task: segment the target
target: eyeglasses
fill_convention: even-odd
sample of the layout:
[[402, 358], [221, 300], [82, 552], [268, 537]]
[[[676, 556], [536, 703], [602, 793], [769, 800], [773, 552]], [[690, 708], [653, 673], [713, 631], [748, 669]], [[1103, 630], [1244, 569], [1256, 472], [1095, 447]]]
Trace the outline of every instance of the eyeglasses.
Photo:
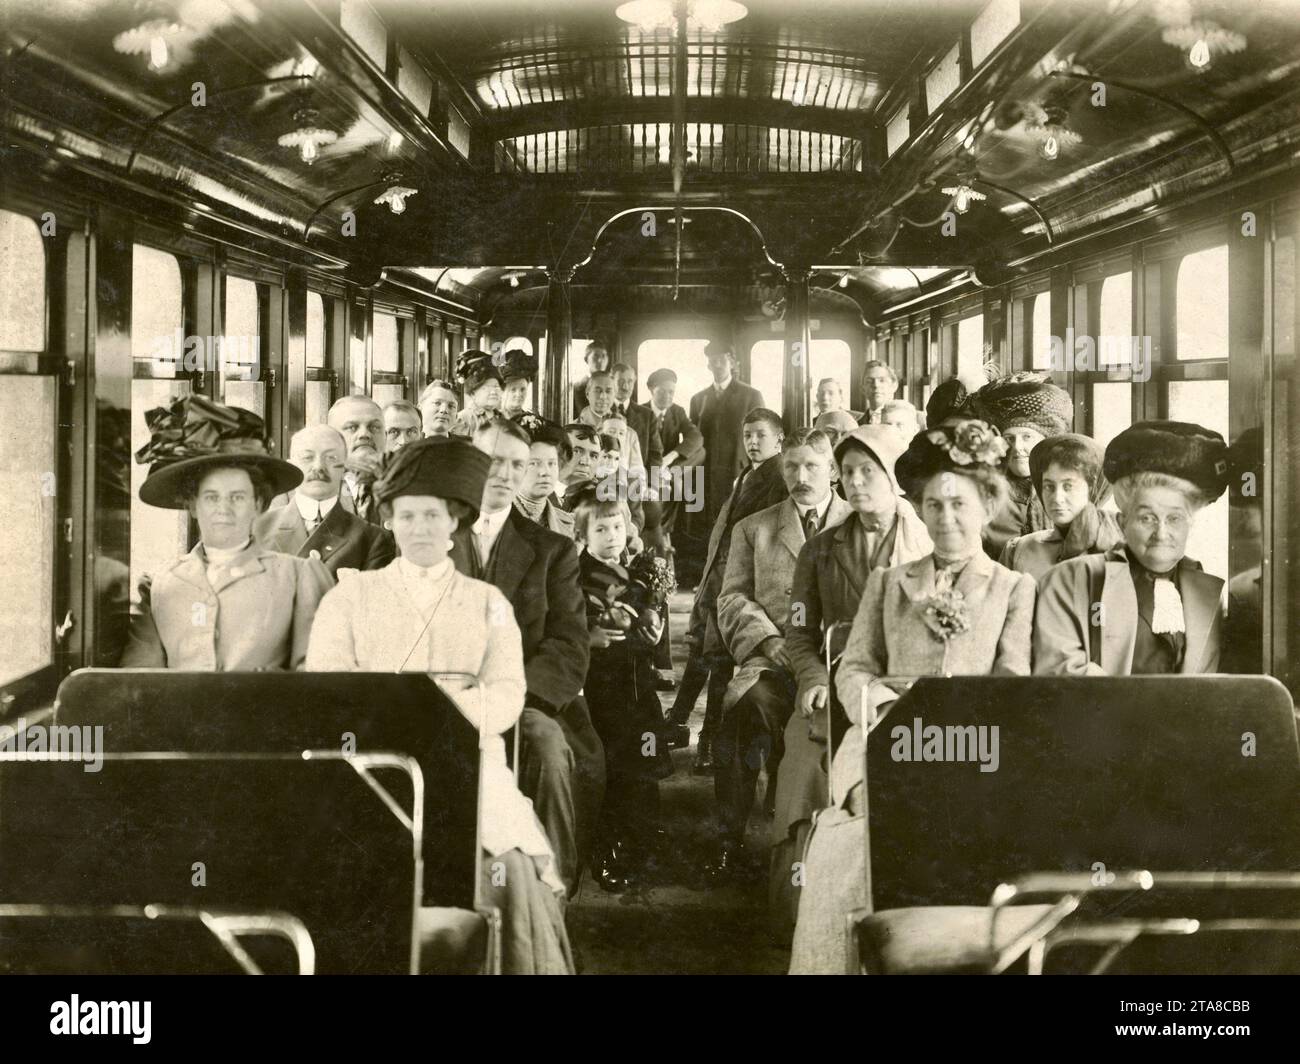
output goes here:
[[1172, 532], [1179, 533], [1189, 525], [1189, 519], [1186, 515], [1176, 513], [1168, 515], [1163, 520], [1153, 513], [1143, 513], [1134, 518], [1135, 523], [1142, 532], [1148, 534], [1156, 532], [1162, 524]]

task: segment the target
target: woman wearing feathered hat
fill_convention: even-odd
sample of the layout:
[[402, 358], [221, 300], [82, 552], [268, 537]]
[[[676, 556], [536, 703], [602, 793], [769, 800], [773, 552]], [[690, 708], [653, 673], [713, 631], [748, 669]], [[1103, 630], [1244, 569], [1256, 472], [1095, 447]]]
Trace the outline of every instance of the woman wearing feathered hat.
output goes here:
[[334, 582], [319, 560], [294, 557], [264, 549], [252, 539], [252, 523], [276, 494], [294, 489], [303, 479], [300, 469], [267, 453], [261, 417], [244, 410], [219, 404], [200, 396], [185, 396], [145, 414], [152, 440], [135, 454], [137, 462], [150, 464], [150, 472], [140, 489], [140, 500], [155, 507], [188, 510], [199, 526], [199, 541], [192, 550], [152, 577], [138, 614], [133, 617], [121, 666], [226, 671], [298, 668], [303, 663], [317, 603]]
[[1106, 450], [1103, 471], [1112, 484], [1124, 540], [1104, 555], [1086, 555], [1056, 565], [1042, 580], [1034, 626], [1034, 672], [1046, 675], [1124, 675], [1218, 672], [1221, 640], [1220, 598], [1224, 581], [1203, 572], [1199, 563], [1185, 557], [1187, 540], [1199, 511], [1222, 495], [1228, 483], [1229, 451], [1221, 435], [1195, 424], [1164, 420], [1137, 423], [1115, 437]]
[[[507, 763], [503, 734], [517, 722], [523, 709], [525, 686], [521, 637], [508, 599], [492, 585], [457, 573], [449, 556], [453, 532], [476, 521], [490, 464], [488, 456], [466, 441], [430, 438], [407, 445], [397, 452], [373, 490], [385, 525], [393, 532], [400, 555], [384, 569], [349, 575], [321, 601], [307, 654], [307, 670], [466, 673], [478, 678], [474, 690], [439, 681], [459, 709], [483, 734], [483, 806], [480, 812], [481, 845], [493, 861], [484, 863], [483, 890], [505, 916], [504, 966], [509, 973], [568, 973], [573, 967], [560, 906], [564, 891], [548, 841], [528, 799], [518, 789]], [[505, 865], [504, 884], [490, 872], [491, 863]]]
[[1004, 467], [1008, 488], [1006, 501], [985, 532], [985, 548], [991, 558], [998, 559], [1007, 542], [1013, 537], [1039, 531], [1051, 530], [1052, 526], [1034, 489], [1029, 462], [1030, 453], [1041, 440], [1071, 431], [1073, 407], [1069, 394], [1051, 382], [1046, 374], [1025, 372], [992, 381], [980, 388], [972, 399], [975, 415], [995, 426], [1006, 440], [1008, 449]]
[[503, 382], [501, 409], [503, 416], [516, 421], [527, 412], [526, 406], [537, 372], [538, 366], [536, 357], [519, 348], [513, 348], [505, 351], [501, 358], [500, 373]]
[[488, 352], [476, 349], [470, 349], [460, 353], [455, 372], [456, 382], [464, 389], [465, 405], [457, 418], [452, 435], [470, 438], [480, 425], [496, 417], [502, 416], [502, 378], [498, 361]]
[[833, 760], [830, 783], [837, 805], [822, 814], [809, 840], [791, 963], [794, 974], [845, 971], [845, 929], [848, 912], [869, 902], [863, 894], [863, 769], [866, 735], [879, 709], [900, 696], [882, 676], [961, 675], [1028, 675], [1035, 586], [1031, 577], [1008, 570], [988, 558], [982, 547], [982, 530], [999, 510], [1007, 491], [1002, 466], [1007, 444], [987, 423], [975, 420], [918, 434], [895, 465], [896, 476], [916, 504], [934, 548], [922, 559], [870, 572], [835, 680], [837, 696], [852, 723]]

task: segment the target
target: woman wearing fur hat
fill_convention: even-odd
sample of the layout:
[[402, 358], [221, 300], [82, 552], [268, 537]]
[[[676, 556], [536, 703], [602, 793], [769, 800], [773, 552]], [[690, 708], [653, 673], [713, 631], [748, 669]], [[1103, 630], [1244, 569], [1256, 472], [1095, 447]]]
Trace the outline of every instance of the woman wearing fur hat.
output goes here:
[[1103, 472], [1112, 482], [1124, 540], [1104, 555], [1079, 556], [1054, 567], [1042, 581], [1034, 627], [1034, 672], [1045, 675], [1127, 675], [1218, 672], [1221, 638], [1220, 598], [1224, 581], [1203, 572], [1199, 563], [1185, 557], [1186, 543], [1199, 511], [1222, 495], [1228, 484], [1228, 448], [1220, 435], [1193, 423], [1139, 422], [1115, 437], [1107, 448]]
[[1113, 513], [1098, 508], [1110, 495], [1110, 486], [1102, 471], [1103, 453], [1101, 446], [1089, 437], [1075, 434], [1065, 434], [1044, 440], [1035, 446], [1030, 455], [1030, 470], [1033, 487], [1053, 528], [1009, 539], [1001, 554], [1000, 564], [1015, 571], [1027, 573], [1039, 581], [1056, 563], [1084, 554], [1104, 554], [1123, 538]]
[[267, 551], [252, 539], [252, 523], [277, 493], [290, 491], [302, 481], [300, 469], [267, 453], [261, 418], [247, 411], [219, 404], [200, 396], [185, 396], [145, 414], [153, 438], [136, 455], [137, 462], [150, 463], [150, 474], [140, 488], [140, 499], [151, 506], [188, 510], [198, 523], [200, 536], [193, 549], [153, 576], [138, 613], [132, 619], [127, 644], [120, 661], [121, 666], [213, 671], [244, 671], [299, 668], [303, 663], [317, 603], [334, 582], [320, 561]]
[[985, 549], [991, 558], [998, 559], [1010, 538], [1034, 532], [1053, 528], [1034, 489], [1029, 462], [1030, 453], [1041, 440], [1071, 431], [1073, 413], [1072, 400], [1064, 390], [1051, 383], [1046, 374], [1019, 373], [991, 382], [980, 389], [973, 398], [976, 414], [996, 427], [1006, 440], [1008, 448], [1004, 469], [1007, 478], [1008, 494], [1002, 508], [985, 531]]
[[852, 724], [833, 759], [830, 784], [837, 804], [820, 816], [808, 843], [791, 964], [791, 973], [836, 973], [845, 971], [845, 929], [848, 912], [865, 904], [863, 770], [866, 736], [878, 710], [900, 696], [883, 678], [888, 676], [957, 675], [1029, 675], [1035, 584], [1028, 575], [1011, 572], [989, 559], [982, 548], [982, 530], [999, 510], [1007, 492], [1002, 466], [1007, 444], [987, 423], [978, 420], [918, 434], [895, 466], [897, 477], [917, 505], [934, 550], [919, 560], [870, 572], [835, 680], [838, 698]]
[[472, 349], [460, 353], [455, 375], [458, 384], [464, 389], [465, 406], [458, 416], [451, 435], [470, 438], [480, 425], [502, 415], [502, 378], [500, 370], [492, 355], [482, 350]]
[[428, 439], [403, 446], [373, 490], [386, 526], [394, 533], [400, 556], [383, 569], [357, 573], [340, 583], [320, 603], [305, 662], [308, 670], [467, 673], [478, 677], [474, 689], [438, 681], [463, 715], [480, 729], [483, 782], [479, 823], [483, 849], [492, 861], [506, 867], [503, 885], [483, 861], [482, 889], [505, 917], [504, 966], [508, 973], [567, 973], [573, 968], [561, 910], [564, 888], [556, 870], [553, 853], [529, 800], [519, 791], [507, 762], [503, 734], [517, 722], [523, 709], [525, 684], [520, 633], [508, 600], [494, 586], [457, 573], [449, 556], [453, 532], [476, 521], [490, 463], [487, 455], [465, 441]]

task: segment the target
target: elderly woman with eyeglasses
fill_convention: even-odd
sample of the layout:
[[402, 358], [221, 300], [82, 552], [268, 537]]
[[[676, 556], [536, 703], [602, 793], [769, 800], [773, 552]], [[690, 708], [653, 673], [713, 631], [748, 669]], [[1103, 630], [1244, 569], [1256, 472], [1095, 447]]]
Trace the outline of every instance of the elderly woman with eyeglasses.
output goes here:
[[1116, 436], [1106, 449], [1103, 473], [1112, 483], [1123, 540], [1106, 553], [1075, 557], [1052, 568], [1041, 580], [1033, 637], [1035, 675], [1126, 675], [1218, 672], [1221, 641], [1220, 598], [1224, 581], [1201, 571], [1201, 565], [1185, 556], [1188, 539], [1200, 510], [1223, 494], [1228, 484], [1228, 448], [1221, 435], [1193, 423], [1140, 422]]

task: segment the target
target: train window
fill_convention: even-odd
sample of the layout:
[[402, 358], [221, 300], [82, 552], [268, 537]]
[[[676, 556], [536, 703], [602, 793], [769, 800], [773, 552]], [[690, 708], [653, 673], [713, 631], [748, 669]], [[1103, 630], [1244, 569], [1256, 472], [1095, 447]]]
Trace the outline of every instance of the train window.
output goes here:
[[[191, 393], [193, 371], [214, 372], [217, 360], [217, 343], [211, 337], [185, 337], [181, 351], [171, 351], [172, 339], [185, 333], [182, 275], [178, 260], [171, 254], [146, 246], [134, 245], [132, 269], [132, 356], [137, 369], [132, 383], [131, 448], [133, 452], [148, 443], [150, 435], [146, 420], [148, 410], [168, 407], [173, 399]], [[188, 516], [183, 512], [149, 506], [139, 501], [139, 490], [148, 473], [148, 466], [130, 462], [130, 592], [133, 604], [139, 603], [139, 580], [146, 574], [152, 574], [188, 549]]]
[[1106, 277], [1102, 283], [1100, 298], [1099, 325], [1095, 339], [1099, 366], [1118, 366], [1128, 361], [1131, 353], [1132, 321], [1132, 276], [1131, 271]]
[[704, 354], [708, 342], [707, 338], [656, 338], [643, 341], [638, 347], [637, 362], [641, 396], [650, 401], [650, 392], [647, 382], [649, 375], [659, 368], [669, 369], [676, 373], [678, 378], [674, 393], [674, 402], [688, 410], [691, 396], [711, 385], [712, 381]]
[[1117, 435], [1132, 424], [1132, 386], [1126, 382], [1097, 382], [1090, 385], [1092, 424], [1090, 434], [1103, 448]]
[[1227, 245], [1219, 245], [1187, 255], [1178, 265], [1175, 307], [1177, 327], [1176, 356], [1178, 360], [1217, 359], [1226, 358], [1228, 353], [1228, 306], [1229, 290]]
[[957, 327], [957, 376], [963, 379], [978, 379], [984, 362], [983, 347], [984, 343], [983, 314], [977, 314], [958, 321]]
[[[54, 647], [52, 630], [55, 558], [57, 441], [57, 387], [54, 377], [13, 374], [0, 375], [0, 425], [30, 427], [33, 431], [14, 431], [6, 433], [0, 489], [6, 502], [4, 560], [0, 567], [4, 593], [0, 598], [0, 637], [4, 642], [4, 654], [0, 656], [0, 686], [52, 664]], [[33, 298], [29, 289], [26, 296], [43, 316], [44, 298]]]
[[781, 412], [783, 405], [784, 364], [786, 355], [784, 340], [773, 339], [756, 342], [751, 349], [749, 383], [761, 393], [764, 407]]
[[848, 343], [841, 339], [813, 339], [809, 353], [808, 376], [811, 410], [815, 410], [816, 387], [821, 379], [832, 378], [840, 383], [846, 409], [848, 405], [851, 389], [852, 363], [852, 352]]
[[40, 231], [35, 221], [22, 215], [0, 209], [0, 351], [25, 352], [41, 352], [45, 346], [45, 251]]
[[222, 401], [230, 405], [246, 409], [265, 418], [265, 390], [260, 378], [260, 317], [258, 284], [245, 278], [228, 276], [225, 281], [225, 296], [221, 358]]
[[326, 364], [326, 324], [324, 300], [322, 294], [308, 290], [306, 309], [306, 366], [310, 368], [323, 368]]
[[1031, 368], [1035, 370], [1048, 370], [1052, 369], [1050, 312], [1051, 306], [1049, 292], [1041, 292], [1031, 298], [1030, 331], [1029, 340], [1031, 356]]
[[[1225, 439], [1229, 439], [1229, 384], [1227, 380], [1168, 381], [1168, 417], [1172, 420], [1193, 422], [1220, 433]], [[1216, 502], [1200, 512], [1187, 542], [1187, 556], [1200, 562], [1208, 573], [1227, 579], [1228, 574], [1229, 515], [1227, 493]]]
[[399, 336], [398, 319], [392, 314], [376, 311], [373, 316], [372, 331], [373, 373], [396, 373], [400, 371]]

